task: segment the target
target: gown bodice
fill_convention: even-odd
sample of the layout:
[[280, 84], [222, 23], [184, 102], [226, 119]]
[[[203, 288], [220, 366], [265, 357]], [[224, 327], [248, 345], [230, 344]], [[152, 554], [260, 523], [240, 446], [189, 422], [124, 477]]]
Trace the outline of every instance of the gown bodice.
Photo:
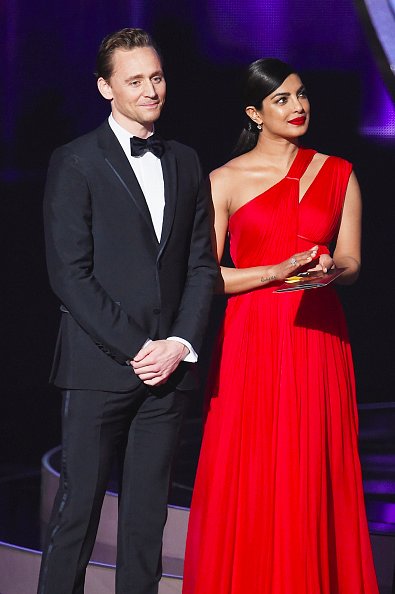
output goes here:
[[334, 156], [327, 157], [317, 175], [301, 199], [299, 200], [299, 182], [317, 151], [309, 149], [299, 148], [289, 171], [285, 177], [267, 190], [250, 200], [235, 211], [229, 221], [230, 253], [235, 266], [240, 268], [278, 263], [296, 252], [304, 250], [316, 245], [320, 245], [320, 253], [328, 252], [328, 245], [337, 233], [341, 216], [346, 188], [351, 170], [351, 163]]

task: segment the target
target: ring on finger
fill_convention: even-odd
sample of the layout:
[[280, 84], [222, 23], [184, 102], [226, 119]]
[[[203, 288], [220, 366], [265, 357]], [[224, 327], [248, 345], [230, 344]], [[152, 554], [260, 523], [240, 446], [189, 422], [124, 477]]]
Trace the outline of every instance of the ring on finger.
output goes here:
[[296, 266], [297, 265], [297, 261], [295, 257], [292, 257], [290, 260], [290, 264], [293, 266]]

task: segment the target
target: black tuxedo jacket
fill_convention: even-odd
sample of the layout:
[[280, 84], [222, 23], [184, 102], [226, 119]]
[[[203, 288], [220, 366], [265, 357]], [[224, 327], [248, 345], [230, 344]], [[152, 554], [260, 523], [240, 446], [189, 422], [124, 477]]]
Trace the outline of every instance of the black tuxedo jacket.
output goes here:
[[[217, 271], [211, 249], [207, 197], [202, 180], [198, 158], [192, 149], [174, 141], [166, 141], [166, 150], [161, 160], [165, 186], [165, 206], [161, 242], [157, 240], [146, 201], [132, 169], [110, 125], [106, 122], [96, 130], [56, 150], [52, 156], [48, 172], [44, 203], [44, 220], [47, 262], [51, 286], [61, 302], [61, 321], [51, 379], [57, 385], [65, 388], [119, 391], [134, 389], [141, 382], [126, 362], [136, 354], [148, 338], [158, 339], [173, 335], [184, 338], [198, 351], [202, 340]], [[170, 383], [184, 389], [195, 387], [189, 373], [193, 365], [182, 363], [170, 379]]]

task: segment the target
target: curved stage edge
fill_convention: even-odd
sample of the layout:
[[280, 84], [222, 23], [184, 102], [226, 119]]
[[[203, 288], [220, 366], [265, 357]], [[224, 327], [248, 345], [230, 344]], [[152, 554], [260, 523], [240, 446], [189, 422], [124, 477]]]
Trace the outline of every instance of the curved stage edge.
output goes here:
[[[85, 590], [86, 594], [110, 594], [114, 592], [115, 581], [116, 533], [118, 500], [115, 492], [107, 491], [104, 500], [100, 522], [92, 559], [88, 566]], [[32, 594], [36, 589], [41, 559], [41, 551], [0, 541], [0, 594]], [[177, 594], [181, 592], [185, 543], [189, 512], [189, 508], [168, 505], [168, 516], [163, 539], [163, 576], [160, 583], [159, 594]], [[50, 515], [59, 480], [59, 474], [52, 464], [53, 458], [59, 454], [60, 446], [46, 453], [42, 459], [41, 478], [40, 521], [42, 534], [46, 528]]]
[[[364, 472], [364, 487], [371, 539], [377, 575], [381, 594], [395, 594], [395, 550], [395, 457], [393, 436], [395, 413], [395, 404], [383, 405], [376, 404], [359, 407], [361, 425], [360, 438], [361, 459]], [[116, 532], [118, 503], [115, 489], [106, 491], [96, 542], [87, 573], [85, 594], [113, 594], [115, 585]], [[159, 594], [181, 594], [185, 544], [189, 513], [189, 508], [169, 504], [163, 543], [163, 577], [160, 583]], [[41, 558], [41, 551], [0, 541], [0, 594], [32, 594], [36, 588]], [[50, 451], [43, 457], [41, 469], [40, 528], [42, 534], [48, 522], [59, 481], [58, 465], [60, 446]], [[189, 477], [186, 488], [191, 490]]]

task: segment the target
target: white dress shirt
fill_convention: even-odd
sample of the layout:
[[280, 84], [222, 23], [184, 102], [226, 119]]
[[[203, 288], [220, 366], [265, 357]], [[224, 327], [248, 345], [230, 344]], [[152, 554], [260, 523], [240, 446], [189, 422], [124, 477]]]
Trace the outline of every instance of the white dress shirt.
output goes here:
[[[163, 215], [165, 203], [163, 173], [160, 159], [152, 153], [148, 151], [141, 156], [135, 157], [131, 155], [130, 140], [131, 134], [117, 123], [111, 113], [108, 120], [111, 129], [120, 143], [133, 170], [146, 200], [158, 242], [160, 242], [163, 222]], [[196, 362], [198, 358], [197, 354], [190, 343], [183, 338], [170, 336], [166, 340], [174, 340], [183, 344], [190, 350], [184, 360], [187, 362]], [[151, 341], [148, 338], [146, 345]]]

